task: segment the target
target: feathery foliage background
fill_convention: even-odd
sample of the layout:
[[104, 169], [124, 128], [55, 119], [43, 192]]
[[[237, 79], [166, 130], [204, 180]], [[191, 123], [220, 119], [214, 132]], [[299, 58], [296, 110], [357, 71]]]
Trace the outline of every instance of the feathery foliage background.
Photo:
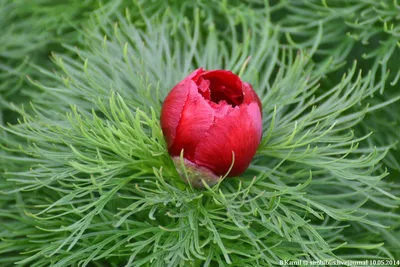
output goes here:
[[[396, 0], [364, 1], [272, 1], [263, 0], [229, 1], [52, 1], [0, 0], [0, 64], [0, 265], [8, 266], [280, 266], [280, 260], [328, 260], [400, 259], [399, 117], [400, 41], [400, 5]], [[194, 69], [199, 67], [231, 70], [253, 85], [262, 100], [264, 123], [263, 140], [248, 171], [239, 178], [229, 179], [203, 191], [191, 189], [181, 181], [167, 153], [159, 122], [162, 101], [172, 87]]]

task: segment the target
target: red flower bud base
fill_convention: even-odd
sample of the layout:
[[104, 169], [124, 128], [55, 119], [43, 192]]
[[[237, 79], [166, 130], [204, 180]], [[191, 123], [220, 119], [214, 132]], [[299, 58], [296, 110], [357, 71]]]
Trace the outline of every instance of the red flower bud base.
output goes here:
[[[204, 188], [204, 184], [203, 184], [202, 180], [210, 187], [214, 185], [219, 181], [221, 177], [216, 175], [211, 171], [205, 167], [199, 166], [192, 162], [184, 158], [183, 163], [179, 157], [172, 157], [172, 159], [178, 172], [181, 177], [186, 183], [191, 184], [195, 188]], [[186, 170], [186, 175], [183, 168], [182, 163]]]

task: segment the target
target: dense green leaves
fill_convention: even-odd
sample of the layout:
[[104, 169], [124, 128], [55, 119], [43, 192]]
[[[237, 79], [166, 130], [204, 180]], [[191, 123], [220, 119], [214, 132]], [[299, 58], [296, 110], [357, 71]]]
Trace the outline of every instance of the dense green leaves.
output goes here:
[[[397, 111], [398, 49], [396, 1], [293, 1], [132, 1], [123, 15], [124, 5], [118, 1], [101, 7], [94, 0], [68, 5], [55, 2], [46, 9], [44, 3], [32, 4], [31, 9], [23, 8], [24, 1], [1, 2], [7, 15], [0, 24], [12, 21], [17, 28], [8, 28], [6, 41], [13, 45], [2, 46], [1, 57], [8, 58], [0, 66], [6, 72], [0, 73], [0, 118], [12, 124], [0, 124], [0, 263], [5, 266], [171, 266], [276, 266], [280, 260], [375, 259], [399, 259], [400, 233], [398, 173], [391, 171], [399, 166], [394, 150], [399, 140]], [[173, 85], [197, 67], [230, 69], [252, 84], [262, 100], [264, 127], [263, 140], [248, 171], [239, 178], [227, 179], [213, 187], [202, 190], [192, 189], [181, 180], [167, 152], [158, 119], [162, 101]], [[33, 59], [34, 65], [22, 65], [26, 54], [39, 52], [47, 54], [56, 47], [50, 63], [41, 56]], [[41, 25], [48, 30], [33, 26], [43, 37], [34, 32], [30, 35], [21, 14], [28, 17], [31, 25]], [[64, 19], [42, 17], [56, 12], [65, 12]], [[20, 99], [20, 88], [32, 103]], [[26, 36], [24, 45], [14, 36]], [[29, 81], [23, 78], [26, 72], [30, 74]]]

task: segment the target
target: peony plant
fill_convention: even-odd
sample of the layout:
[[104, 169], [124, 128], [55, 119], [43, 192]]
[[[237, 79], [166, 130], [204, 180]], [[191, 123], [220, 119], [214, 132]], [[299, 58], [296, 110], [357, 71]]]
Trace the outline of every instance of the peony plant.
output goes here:
[[[173, 88], [164, 101], [161, 113], [161, 126], [167, 142], [169, 152], [183, 179], [195, 187], [203, 187], [203, 181], [210, 186], [218, 182], [221, 177], [225, 175], [229, 177], [240, 175], [246, 170], [255, 154], [262, 137], [262, 103], [250, 84], [241, 81], [238, 76], [229, 71], [221, 70], [204, 71], [200, 68], [190, 74]], [[187, 170], [187, 178], [181, 167], [180, 156], [183, 152], [183, 163]]]

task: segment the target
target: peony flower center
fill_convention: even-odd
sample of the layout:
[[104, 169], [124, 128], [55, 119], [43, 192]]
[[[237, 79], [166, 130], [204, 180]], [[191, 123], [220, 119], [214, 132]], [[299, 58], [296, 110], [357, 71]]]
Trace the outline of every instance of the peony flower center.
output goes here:
[[239, 105], [243, 103], [243, 94], [242, 83], [239, 78], [239, 77], [230, 72], [220, 71], [223, 73], [214, 72], [210, 72], [200, 76], [195, 83], [198, 85], [198, 90], [201, 95], [206, 99], [218, 104], [222, 101], [224, 101], [228, 104], [234, 107]]

